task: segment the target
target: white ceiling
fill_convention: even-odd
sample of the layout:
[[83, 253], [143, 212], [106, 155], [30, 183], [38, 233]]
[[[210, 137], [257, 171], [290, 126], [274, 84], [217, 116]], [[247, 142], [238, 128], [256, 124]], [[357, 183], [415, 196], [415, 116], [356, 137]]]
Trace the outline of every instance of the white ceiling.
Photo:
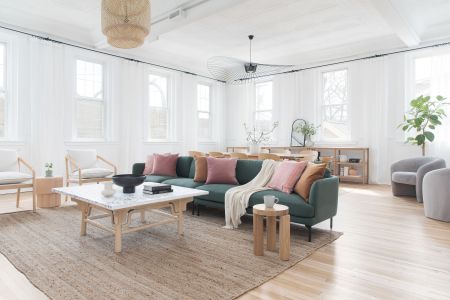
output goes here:
[[[248, 58], [248, 34], [254, 34], [253, 59], [258, 62], [302, 65], [332, 59], [378, 52], [395, 48], [410, 47], [450, 38], [450, 0], [444, 0], [208, 0], [151, 0], [152, 14], [152, 22], [158, 21], [152, 28], [147, 41], [141, 48], [132, 50], [121, 50], [109, 48], [101, 34], [100, 21], [100, 12], [101, 0], [0, 0], [0, 22], [70, 40], [94, 47], [121, 52], [150, 61], [179, 67], [192, 71], [206, 74], [206, 60], [212, 56], [228, 56], [244, 59]], [[164, 17], [176, 9], [184, 9], [193, 6], [183, 17], [165, 21]]]

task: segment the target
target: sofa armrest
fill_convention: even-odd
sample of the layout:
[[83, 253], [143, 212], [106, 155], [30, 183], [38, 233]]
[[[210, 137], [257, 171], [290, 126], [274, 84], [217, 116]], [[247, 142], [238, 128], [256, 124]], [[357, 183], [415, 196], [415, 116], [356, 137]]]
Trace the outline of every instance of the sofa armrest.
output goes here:
[[315, 210], [315, 216], [316, 222], [320, 222], [328, 219], [336, 215], [338, 203], [339, 181], [338, 177], [332, 175], [332, 177], [320, 179], [313, 183], [310, 191], [309, 204], [313, 206]]
[[145, 168], [145, 163], [137, 163], [133, 164], [132, 170], [132, 174], [135, 175], [142, 175]]

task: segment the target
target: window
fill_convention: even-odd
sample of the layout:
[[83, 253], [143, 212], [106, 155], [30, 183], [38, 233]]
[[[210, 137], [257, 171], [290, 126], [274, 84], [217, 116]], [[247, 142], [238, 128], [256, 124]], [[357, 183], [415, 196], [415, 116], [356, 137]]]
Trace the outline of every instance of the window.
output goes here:
[[346, 69], [322, 73], [322, 89], [321, 118], [321, 139], [324, 141], [335, 141], [350, 140], [349, 104], [348, 99], [348, 71]]
[[105, 138], [105, 113], [104, 84], [103, 65], [101, 64], [80, 60], [76, 60], [76, 114], [75, 137], [78, 139], [101, 139]]
[[149, 109], [149, 121], [148, 136], [149, 140], [167, 140], [169, 137], [169, 130], [168, 126], [169, 122], [169, 114], [168, 91], [168, 77], [154, 74], [150, 74], [148, 78], [149, 80], [149, 103], [148, 101]]
[[198, 132], [199, 138], [204, 139], [211, 139], [212, 134], [211, 111], [211, 104], [210, 100], [211, 90], [210, 86], [203, 84], [197, 84], [197, 103], [198, 125]]
[[255, 121], [255, 126], [257, 129], [264, 130], [271, 129], [272, 125], [272, 108], [273, 104], [272, 85], [272, 81], [257, 83], [255, 89], [256, 102], [254, 119]]
[[6, 45], [2, 43], [0, 43], [0, 138], [4, 138], [6, 135]]
[[415, 83], [414, 88], [415, 98], [421, 95], [428, 96], [431, 94], [431, 75], [432, 57], [424, 57], [415, 59]]

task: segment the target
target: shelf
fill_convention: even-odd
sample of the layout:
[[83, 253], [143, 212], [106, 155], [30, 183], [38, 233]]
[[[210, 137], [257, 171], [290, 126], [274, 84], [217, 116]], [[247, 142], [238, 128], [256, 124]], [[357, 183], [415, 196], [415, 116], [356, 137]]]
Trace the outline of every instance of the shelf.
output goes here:
[[365, 165], [365, 162], [354, 163], [348, 162], [338, 162], [335, 164], [342, 165]]
[[342, 176], [338, 175], [339, 178], [342, 179], [363, 179], [364, 177], [365, 176], [359, 175], [352, 175]]

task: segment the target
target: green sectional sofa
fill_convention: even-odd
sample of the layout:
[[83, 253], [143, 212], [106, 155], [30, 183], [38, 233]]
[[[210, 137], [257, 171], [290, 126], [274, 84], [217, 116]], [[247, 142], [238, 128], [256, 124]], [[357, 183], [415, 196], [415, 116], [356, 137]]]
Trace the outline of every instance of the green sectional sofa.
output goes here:
[[[323, 179], [316, 181], [311, 188], [309, 202], [307, 202], [301, 197], [295, 193], [289, 194], [278, 191], [272, 190], [263, 191], [255, 193], [251, 196], [247, 212], [251, 214], [253, 205], [263, 203], [263, 199], [264, 195], [274, 195], [279, 198], [279, 203], [288, 206], [290, 210], [291, 222], [305, 225], [309, 232], [309, 241], [311, 241], [312, 226], [326, 220], [330, 219], [330, 228], [332, 228], [332, 218], [337, 214], [338, 194], [339, 180], [336, 176], [331, 176], [327, 171]], [[220, 208], [224, 209], [224, 199], [226, 191], [236, 185], [222, 184], [206, 184], [194, 181], [195, 169], [195, 163], [192, 157], [184, 156], [178, 158], [177, 165], [177, 177], [165, 176], [148, 175], [145, 181], [163, 183], [208, 191], [208, 195], [200, 197], [194, 199], [193, 214], [195, 206], [198, 210], [200, 206]], [[240, 185], [244, 184], [252, 180], [259, 172], [262, 166], [262, 161], [256, 160], [238, 160], [236, 168], [236, 177]], [[133, 174], [142, 174], [144, 169], [145, 163], [137, 163], [133, 165]]]

